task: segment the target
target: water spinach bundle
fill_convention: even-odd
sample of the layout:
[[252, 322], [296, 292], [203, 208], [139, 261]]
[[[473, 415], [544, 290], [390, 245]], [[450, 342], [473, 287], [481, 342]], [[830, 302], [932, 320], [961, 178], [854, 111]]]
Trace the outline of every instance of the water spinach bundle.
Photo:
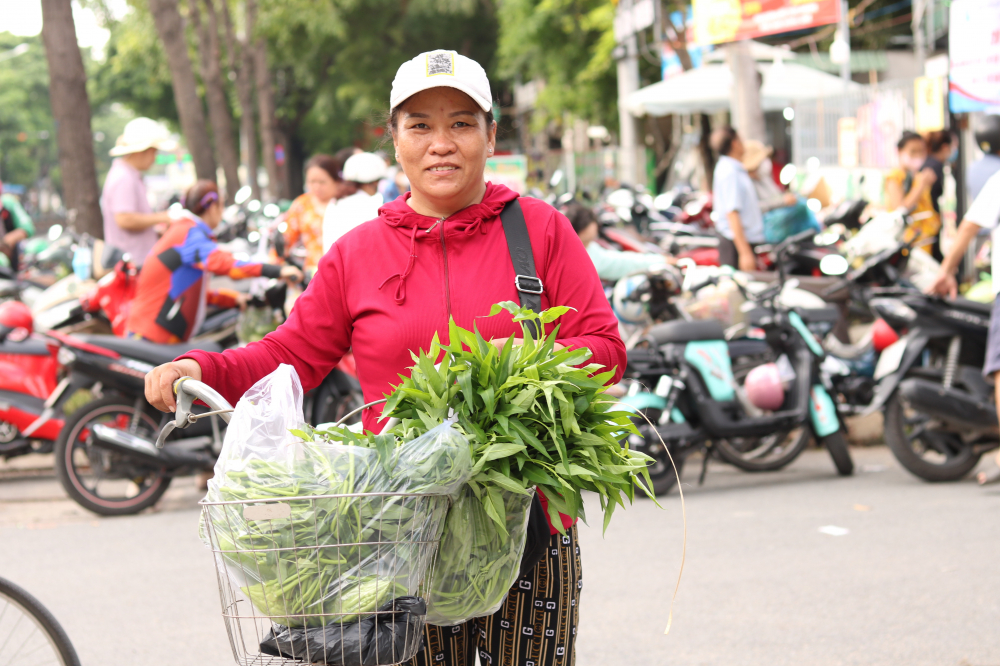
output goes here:
[[401, 419], [391, 432], [405, 441], [421, 435], [451, 416], [473, 445], [473, 475], [469, 483], [490, 519], [503, 531], [507, 522], [501, 490], [524, 494], [536, 486], [546, 495], [551, 522], [561, 533], [564, 529], [557, 513], [584, 519], [583, 490], [598, 494], [606, 528], [617, 505], [624, 506], [623, 496], [633, 502], [636, 485], [653, 500], [647, 467], [652, 459], [621, 445], [623, 435], [636, 431], [630, 412], [616, 410], [616, 400], [605, 393], [605, 384], [615, 373], [596, 364], [582, 365], [592, 357], [589, 349], [555, 349], [559, 326], [537, 341], [529, 335], [528, 321], [541, 329], [571, 309], [557, 306], [536, 314], [509, 301], [494, 305], [489, 316], [494, 316], [506, 309], [522, 327], [523, 337], [516, 346], [510, 338], [500, 350], [477, 331], [465, 330], [451, 321], [447, 346], [435, 335], [428, 350], [412, 356], [416, 364], [388, 398], [382, 415]]
[[620, 439], [635, 429], [629, 412], [616, 410], [616, 401], [605, 393], [605, 384], [615, 373], [596, 364], [586, 364], [592, 355], [588, 349], [556, 349], [559, 325], [537, 341], [528, 333], [529, 322], [541, 330], [570, 309], [556, 306], [539, 314], [507, 301], [493, 306], [490, 317], [506, 309], [522, 327], [523, 337], [517, 345], [511, 338], [499, 349], [476, 330], [470, 331], [450, 322], [447, 345], [435, 335], [427, 350], [413, 355], [415, 365], [388, 397], [382, 416], [400, 420], [384, 434], [360, 436], [339, 427], [319, 434], [358, 446], [379, 447], [412, 440], [449, 419], [466, 435], [472, 448], [472, 476], [447, 515], [428, 603], [428, 623], [448, 625], [495, 612], [518, 576], [533, 488], [537, 487], [547, 496], [550, 521], [561, 532], [565, 531], [558, 513], [585, 519], [582, 491], [598, 494], [606, 530], [616, 506], [633, 501], [636, 485], [652, 498], [647, 467], [652, 459], [622, 446]]

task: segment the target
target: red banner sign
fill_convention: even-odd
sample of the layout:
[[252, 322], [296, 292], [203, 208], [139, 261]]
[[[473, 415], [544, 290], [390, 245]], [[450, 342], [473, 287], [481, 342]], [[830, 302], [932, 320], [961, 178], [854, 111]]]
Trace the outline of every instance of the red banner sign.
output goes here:
[[800, 30], [839, 22], [842, 2], [834, 0], [693, 0], [693, 12], [695, 39], [700, 44], [711, 44], [756, 38], [761, 36]]

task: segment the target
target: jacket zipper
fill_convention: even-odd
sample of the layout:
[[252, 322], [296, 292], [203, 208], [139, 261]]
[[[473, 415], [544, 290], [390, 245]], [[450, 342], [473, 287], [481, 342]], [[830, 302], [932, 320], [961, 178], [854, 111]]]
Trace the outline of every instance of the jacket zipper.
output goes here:
[[450, 295], [448, 261], [445, 237], [445, 224], [446, 218], [442, 217], [440, 221], [441, 223], [441, 235], [440, 233], [442, 251], [443, 255], [444, 271], [445, 290], [447, 314], [450, 321], [452, 314]]

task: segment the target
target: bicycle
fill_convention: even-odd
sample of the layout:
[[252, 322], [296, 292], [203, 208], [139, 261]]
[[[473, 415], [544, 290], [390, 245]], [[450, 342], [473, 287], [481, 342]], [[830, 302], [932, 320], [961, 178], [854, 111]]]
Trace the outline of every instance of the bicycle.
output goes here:
[[0, 577], [0, 666], [40, 665], [53, 664], [60, 666], [80, 666], [80, 661], [65, 631], [51, 613], [40, 602], [21, 587], [6, 579]]
[[[214, 555], [223, 617], [235, 661], [242, 666], [309, 662], [340, 666], [383, 666], [408, 662], [421, 647], [432, 574], [450, 500], [446, 493], [383, 488], [364, 491], [314, 492], [311, 487], [300, 494], [285, 492], [283, 467], [266, 463], [259, 473], [280, 475], [245, 498], [238, 492], [206, 496], [201, 502], [203, 537]], [[178, 398], [174, 419], [161, 430], [159, 446], [174, 428], [183, 428], [201, 418], [216, 414], [229, 423], [234, 408], [213, 389], [193, 378], [181, 378], [173, 386]], [[332, 479], [344, 471], [344, 479], [365, 476], [364, 463], [349, 452], [343, 458], [302, 451]], [[198, 399], [210, 407], [208, 413], [192, 414], [193, 403]], [[244, 469], [222, 473], [240, 478], [248, 476]], [[339, 468], [337, 460], [347, 463], [349, 471]], [[271, 495], [267, 488], [281, 488]]]

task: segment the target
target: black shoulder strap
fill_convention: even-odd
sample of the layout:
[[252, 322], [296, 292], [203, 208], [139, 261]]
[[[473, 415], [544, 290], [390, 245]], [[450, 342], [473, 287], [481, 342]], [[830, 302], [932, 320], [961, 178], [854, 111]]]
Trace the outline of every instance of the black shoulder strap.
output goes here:
[[[517, 198], [506, 204], [500, 214], [515, 274], [515, 285], [521, 305], [536, 312], [541, 312], [541, 295], [543, 291], [543, 285], [536, 272], [531, 243], [522, 209]], [[539, 333], [530, 321], [528, 327], [533, 337], [537, 338]]]

